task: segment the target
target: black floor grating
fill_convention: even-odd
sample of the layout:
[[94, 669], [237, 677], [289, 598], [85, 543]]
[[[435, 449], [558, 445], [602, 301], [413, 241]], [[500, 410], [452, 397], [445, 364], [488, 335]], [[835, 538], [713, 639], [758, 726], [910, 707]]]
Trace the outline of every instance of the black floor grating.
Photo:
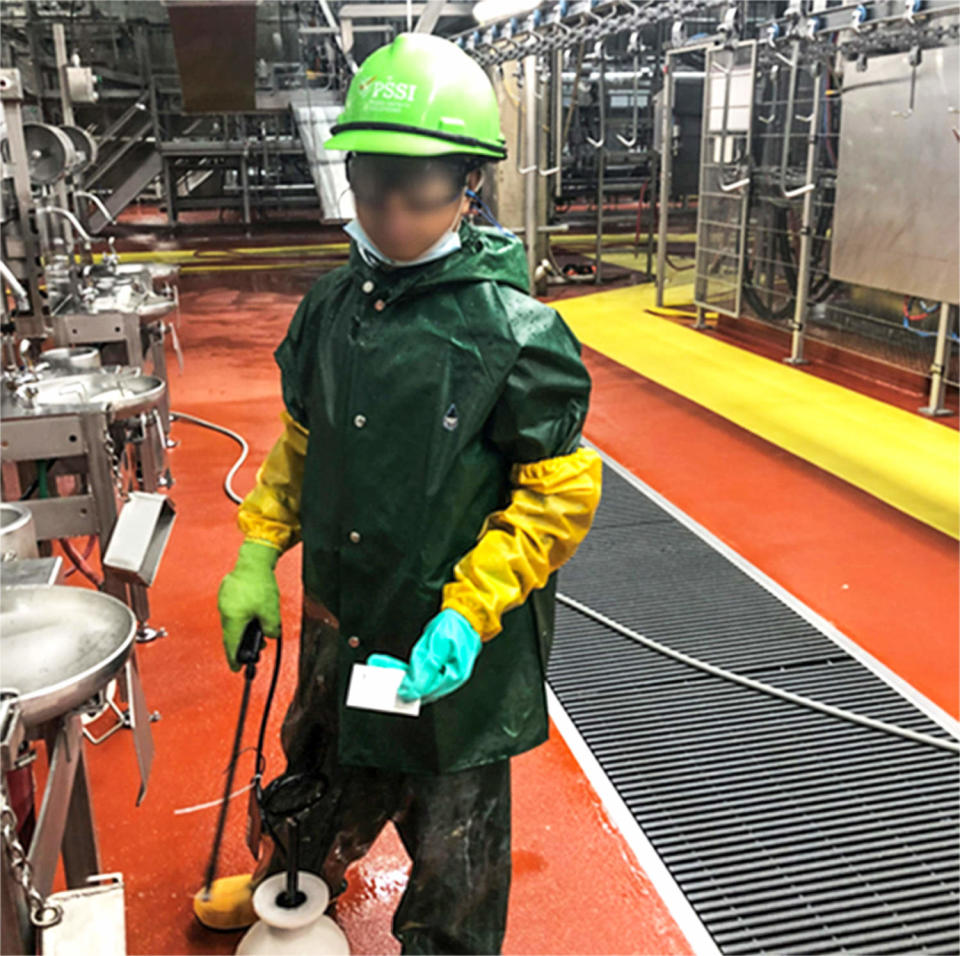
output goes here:
[[[726, 681], [661, 655], [564, 605], [558, 605], [556, 642], [548, 677], [556, 696], [723, 953], [960, 953], [960, 826], [958, 822], [958, 759], [948, 752], [838, 719]], [[604, 468], [604, 494], [592, 532], [560, 576], [560, 590], [626, 626], [678, 650], [772, 685], [933, 736], [950, 737], [947, 732], [817, 629], [610, 468]]]

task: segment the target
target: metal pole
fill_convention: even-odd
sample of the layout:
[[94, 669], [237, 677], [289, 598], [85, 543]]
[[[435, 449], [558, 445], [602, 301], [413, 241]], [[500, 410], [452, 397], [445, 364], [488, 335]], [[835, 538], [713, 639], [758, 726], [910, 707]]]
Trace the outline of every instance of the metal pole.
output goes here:
[[294, 907], [302, 902], [298, 884], [299, 855], [300, 845], [300, 827], [299, 820], [294, 814], [286, 819], [287, 829], [287, 864], [285, 888], [285, 899], [283, 905]]
[[537, 152], [537, 139], [536, 56], [532, 55], [523, 58], [523, 84], [524, 120], [522, 134], [526, 145], [524, 153], [527, 158], [524, 187], [524, 218], [527, 259], [531, 295], [536, 287], [534, 277], [536, 266], [537, 228], [536, 205], [538, 183], [539, 179], [536, 160]]
[[603, 214], [605, 187], [604, 181], [605, 165], [606, 95], [605, 78], [605, 50], [601, 44], [598, 67], [598, 89], [599, 131], [600, 145], [596, 148], [597, 160], [597, 207], [596, 218], [595, 283], [599, 285], [602, 281], [602, 263]]
[[[653, 274], [654, 241], [654, 224], [657, 214], [658, 203], [664, 205], [662, 196], [659, 170], [660, 166], [659, 157], [655, 152], [650, 156], [651, 170], [649, 194], [651, 207], [649, 224], [647, 228], [646, 275], [651, 278]], [[640, 211], [642, 216], [642, 207]]]
[[[654, 153], [651, 157], [651, 171], [649, 191], [651, 205], [650, 222], [648, 228], [647, 242], [646, 273], [649, 278], [652, 274], [652, 264], [654, 253], [654, 241], [653, 228], [658, 202], [663, 205], [662, 193], [660, 188], [659, 175], [659, 157]], [[663, 81], [661, 70], [663, 51], [663, 22], [658, 22], [656, 29], [656, 47], [654, 71], [650, 79], [648, 90], [648, 103], [652, 129], [654, 114], [654, 85], [658, 76]], [[635, 57], [635, 67], [639, 62]], [[635, 78], [635, 95], [637, 82]], [[634, 107], [635, 111], [637, 106], [635, 101]], [[640, 211], [642, 217], [642, 207]]]
[[60, 23], [54, 23], [52, 27], [55, 51], [55, 56], [61, 100], [63, 125], [74, 125], [74, 116], [70, 99], [66, 70], [68, 63], [66, 47], [64, 26]]
[[666, 275], [666, 264], [668, 233], [668, 212], [672, 173], [672, 119], [673, 81], [673, 58], [668, 52], [665, 58], [664, 79], [661, 95], [660, 166], [660, 210], [657, 249], [656, 284], [656, 303], [659, 308], [663, 306]]
[[953, 415], [952, 411], [944, 405], [946, 386], [945, 374], [950, 320], [950, 303], [942, 302], [940, 310], [934, 358], [931, 367], [931, 382], [929, 404], [919, 409], [920, 413], [932, 417], [939, 417]]
[[13, 69], [4, 71], [5, 90], [2, 99], [20, 234], [23, 245], [23, 273], [20, 277], [29, 295], [29, 314], [20, 314], [14, 319], [20, 337], [45, 338], [48, 333], [39, 286], [42, 276], [39, 266], [38, 229], [46, 225], [33, 212], [33, 200], [28, 170], [29, 166], [23, 130], [21, 106], [22, 90], [19, 71]]
[[62, 718], [65, 732], [62, 745], [68, 745], [75, 749], [77, 765], [68, 807], [61, 847], [66, 884], [70, 888], [79, 888], [88, 885], [88, 877], [102, 872], [92, 803], [79, 714]]
[[173, 172], [172, 165], [174, 161], [171, 157], [162, 155], [161, 152], [163, 171], [163, 189], [167, 210], [167, 217], [168, 225], [173, 225], [177, 222], [176, 195], [176, 184]]
[[240, 171], [243, 205], [243, 220], [245, 225], [249, 227], [251, 220], [250, 195], [249, 182], [248, 156], [245, 148], [240, 160]]
[[157, 94], [157, 87], [151, 71], [151, 75], [148, 79], [149, 107], [151, 114], [152, 126], [156, 150], [160, 151], [164, 136], [161, 128]]
[[554, 148], [553, 165], [556, 169], [554, 176], [554, 197], [559, 198], [561, 194], [562, 180], [563, 123], [563, 85], [562, 70], [563, 52], [560, 48], [553, 52], [554, 108], [553, 128], [554, 136]]
[[35, 2], [28, 2], [24, 4], [27, 15], [26, 31], [28, 40], [29, 58], [36, 100], [37, 117], [39, 122], [49, 122], [49, 118], [45, 104], [42, 64], [43, 60], [41, 31], [45, 29], [45, 21], [38, 19]]
[[[801, 234], [797, 273], [797, 290], [794, 316], [791, 355], [786, 361], [792, 365], [808, 364], [803, 354], [804, 348], [805, 323], [810, 282], [810, 265], [814, 225], [813, 207], [814, 203], [817, 144], [823, 79], [823, 70], [820, 68], [814, 81], [813, 94], [813, 103], [809, 120], [805, 177], [806, 187], [803, 200]], [[785, 127], [789, 130], [792, 115], [788, 114]]]

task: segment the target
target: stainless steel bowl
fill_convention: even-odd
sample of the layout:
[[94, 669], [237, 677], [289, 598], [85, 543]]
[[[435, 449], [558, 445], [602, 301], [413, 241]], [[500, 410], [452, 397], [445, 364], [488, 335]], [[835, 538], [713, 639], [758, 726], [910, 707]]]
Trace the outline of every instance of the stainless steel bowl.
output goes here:
[[112, 596], [82, 588], [65, 586], [39, 587], [23, 586], [0, 588], [0, 686], [17, 692], [25, 725], [29, 728], [75, 709], [91, 698], [121, 670], [133, 648], [137, 623], [132, 611]]
[[40, 355], [40, 362], [44, 361], [57, 370], [83, 371], [101, 368], [101, 357], [98, 349], [91, 347], [58, 347], [47, 350]]
[[38, 558], [35, 524], [31, 510], [25, 505], [9, 502], [0, 503], [0, 556], [5, 560], [11, 555], [21, 559]]
[[38, 382], [21, 385], [15, 392], [17, 400], [23, 408], [39, 411], [44, 409], [93, 408], [109, 410], [114, 420], [132, 417], [157, 405], [165, 390], [164, 382], [156, 376], [97, 371], [81, 374], [42, 378]]

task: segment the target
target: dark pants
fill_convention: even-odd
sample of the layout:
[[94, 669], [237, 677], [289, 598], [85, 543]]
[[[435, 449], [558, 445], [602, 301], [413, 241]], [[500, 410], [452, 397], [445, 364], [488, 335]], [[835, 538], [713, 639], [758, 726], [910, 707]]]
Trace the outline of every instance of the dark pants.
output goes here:
[[[345, 888], [344, 873], [349, 864], [364, 856], [387, 822], [392, 820], [414, 865], [393, 921], [393, 934], [401, 941], [403, 953], [499, 953], [505, 929], [511, 875], [509, 759], [450, 774], [412, 774], [340, 765], [337, 760], [337, 648], [340, 637], [336, 620], [326, 609], [306, 598], [302, 619], [298, 685], [280, 731], [288, 773], [324, 774], [330, 786], [326, 798], [307, 813], [301, 828], [300, 867], [323, 877], [335, 897]], [[284, 867], [283, 854], [277, 849], [256, 872], [255, 883]]]

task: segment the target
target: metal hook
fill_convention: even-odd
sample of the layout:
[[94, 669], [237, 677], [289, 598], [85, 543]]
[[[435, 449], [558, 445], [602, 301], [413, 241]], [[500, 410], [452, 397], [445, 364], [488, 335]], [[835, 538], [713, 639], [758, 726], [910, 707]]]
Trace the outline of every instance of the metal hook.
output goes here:
[[598, 141], [586, 134], [586, 141], [598, 151], [604, 147], [606, 138], [605, 95], [604, 75], [605, 69], [605, 57], [604, 42], [601, 38], [595, 45], [594, 54], [598, 59], [598, 102], [600, 135]]
[[722, 182], [719, 183], [719, 187], [722, 192], [727, 193], [740, 190], [750, 184], [751, 180], [749, 176], [730, 184], [726, 184]]
[[544, 95], [543, 89], [546, 85], [548, 80], [548, 73], [543, 56], [538, 55], [535, 69], [536, 81], [534, 95], [537, 100], [542, 100]]
[[[634, 148], [638, 140], [639, 106], [639, 53], [635, 51], [633, 61], [634, 68], [633, 87], [633, 118], [631, 135], [629, 139], [617, 133], [617, 139], [626, 149], [630, 150]], [[636, 32], [631, 35], [630, 42], [635, 44]]]

